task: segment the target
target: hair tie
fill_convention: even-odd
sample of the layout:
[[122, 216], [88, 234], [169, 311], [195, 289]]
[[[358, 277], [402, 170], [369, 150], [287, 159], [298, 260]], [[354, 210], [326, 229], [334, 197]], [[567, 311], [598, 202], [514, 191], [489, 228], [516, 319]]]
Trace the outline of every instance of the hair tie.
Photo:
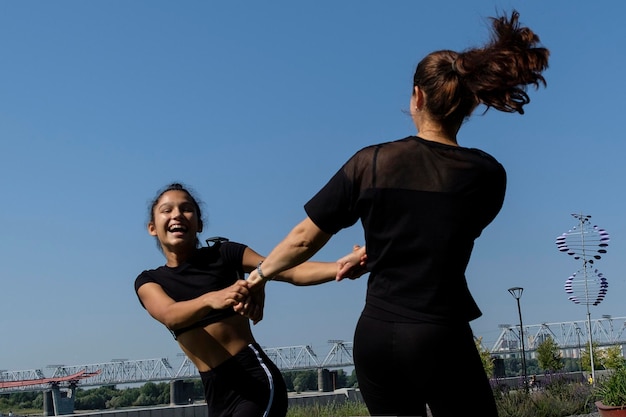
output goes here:
[[457, 73], [459, 72], [457, 67], [456, 64], [458, 58], [455, 58], [451, 63], [451, 67], [453, 72]]

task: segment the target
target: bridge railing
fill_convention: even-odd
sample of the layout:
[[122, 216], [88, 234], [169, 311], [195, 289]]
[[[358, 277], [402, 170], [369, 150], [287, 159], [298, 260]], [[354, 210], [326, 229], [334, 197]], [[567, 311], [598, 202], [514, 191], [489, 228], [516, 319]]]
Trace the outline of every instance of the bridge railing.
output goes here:
[[[562, 349], [588, 349], [589, 333], [590, 328], [592, 341], [600, 346], [626, 345], [626, 317], [618, 317], [604, 316], [600, 319], [575, 321], [552, 323], [545, 323], [523, 326], [524, 345], [527, 351], [534, 351], [544, 341], [548, 338], [552, 338], [555, 343]], [[501, 332], [491, 351], [494, 354], [516, 352], [521, 348], [520, 332], [519, 325], [500, 324]]]
[[[81, 387], [89, 387], [107, 385], [170, 381], [178, 379], [187, 379], [199, 377], [198, 370], [189, 359], [183, 356], [182, 362], [175, 368], [167, 358], [163, 358], [136, 360], [115, 359], [110, 362], [71, 366], [59, 365], [48, 366], [54, 370], [52, 376], [46, 376], [41, 369], [22, 371], [0, 371], [0, 394], [5, 393], [29, 391], [39, 391], [48, 389], [52, 380], [62, 381], [64, 377], [78, 373], [83, 371], [90, 376], [78, 381], [63, 381], [66, 384], [75, 384]], [[296, 346], [272, 348], [263, 348], [268, 355], [281, 371], [300, 370], [324, 368], [337, 368], [353, 366], [352, 351], [352, 344], [338, 340], [331, 340], [332, 347], [322, 361], [310, 346]], [[30, 381], [27, 385], [6, 388], [2, 388], [3, 382], [17, 382], [20, 381]], [[45, 383], [37, 383], [37, 380], [45, 380]]]

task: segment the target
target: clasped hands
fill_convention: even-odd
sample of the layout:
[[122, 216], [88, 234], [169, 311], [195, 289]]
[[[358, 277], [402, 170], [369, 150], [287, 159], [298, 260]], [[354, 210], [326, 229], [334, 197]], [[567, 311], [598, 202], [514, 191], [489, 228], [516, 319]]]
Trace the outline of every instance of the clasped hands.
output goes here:
[[[267, 281], [259, 279], [257, 271], [253, 270], [245, 283], [249, 284], [246, 286], [249, 291], [245, 300], [237, 302], [233, 305], [233, 309], [238, 313], [250, 319], [255, 324], [262, 320], [265, 298], [265, 285]], [[366, 264], [367, 258], [365, 246], [354, 245], [352, 252], [339, 259], [335, 262], [337, 266], [337, 272], [335, 280], [340, 281], [346, 278], [351, 279], [357, 279], [367, 272]]]

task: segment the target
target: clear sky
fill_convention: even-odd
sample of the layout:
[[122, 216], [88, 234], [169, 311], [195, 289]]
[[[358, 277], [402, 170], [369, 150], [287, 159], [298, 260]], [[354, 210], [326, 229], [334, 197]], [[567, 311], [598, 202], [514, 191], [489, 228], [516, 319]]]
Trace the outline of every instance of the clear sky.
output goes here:
[[[460, 145], [487, 150], [507, 168], [509, 186], [502, 212], [477, 241], [466, 279], [484, 315], [472, 323], [476, 335], [493, 344], [499, 334], [498, 324], [517, 324], [517, 305], [506, 289], [517, 285], [525, 288], [521, 303], [525, 325], [585, 319], [586, 309], [567, 300], [564, 281], [582, 265], [556, 249], [555, 237], [577, 225], [570, 213], [584, 213], [612, 235], [607, 255], [595, 264], [610, 282], [605, 302], [591, 309], [592, 317], [626, 316], [624, 266], [626, 249], [624, 140], [626, 48], [625, 3], [618, 1], [513, 0], [387, 1], [165, 1], [159, 0], [55, 1], [9, 0], [0, 2], [0, 174], [2, 234], [0, 240], [0, 369], [17, 370], [106, 362], [116, 357], [134, 360], [176, 356], [179, 349], [166, 330], [139, 306], [132, 283], [140, 272], [165, 262], [145, 228], [149, 201], [161, 187], [175, 180], [188, 184], [203, 201], [208, 220], [202, 238], [220, 235], [244, 243], [266, 255], [304, 215], [303, 205], [360, 147], [416, 133], [407, 114], [414, 67], [425, 54], [438, 49], [462, 50], [488, 40], [488, 15], [517, 8], [522, 23], [532, 28], [552, 54], [546, 76], [548, 88], [528, 91], [532, 100], [525, 115], [478, 112], [460, 131]], [[269, 283], [265, 319], [253, 329], [261, 346], [276, 347], [310, 344], [318, 354], [328, 352], [328, 339], [352, 340], [353, 329], [364, 302], [366, 278], [298, 289], [283, 283]], [[336, 235], [314, 259], [333, 261], [364, 239], [359, 224]]]

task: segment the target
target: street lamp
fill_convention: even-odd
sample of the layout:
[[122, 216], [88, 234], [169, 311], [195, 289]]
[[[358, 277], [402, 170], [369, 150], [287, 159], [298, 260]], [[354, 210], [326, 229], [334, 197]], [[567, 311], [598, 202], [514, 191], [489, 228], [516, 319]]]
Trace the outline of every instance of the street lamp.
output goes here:
[[581, 346], [580, 338], [582, 331], [580, 327], [576, 324], [576, 329], [578, 344], [578, 351], [579, 367], [581, 372], [583, 371], [582, 366]]
[[524, 388], [527, 388], [527, 373], [526, 360], [524, 339], [523, 330], [522, 316], [521, 312], [520, 299], [522, 295], [523, 291], [523, 287], [513, 287], [508, 289], [509, 293], [516, 299], [517, 303], [520, 325], [520, 335], [521, 347], [522, 361], [523, 381]]

